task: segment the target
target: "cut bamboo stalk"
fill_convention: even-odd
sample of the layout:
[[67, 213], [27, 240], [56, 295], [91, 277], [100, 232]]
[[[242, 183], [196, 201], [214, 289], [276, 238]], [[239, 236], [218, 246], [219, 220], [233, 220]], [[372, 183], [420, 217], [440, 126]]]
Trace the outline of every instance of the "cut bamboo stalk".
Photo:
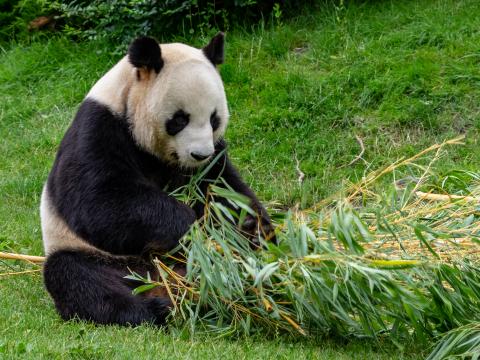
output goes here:
[[41, 256], [37, 256], [18, 254], [12, 253], [0, 252], [0, 258], [3, 259], [15, 260], [19, 260], [36, 263], [42, 263], [45, 261], [45, 257]]

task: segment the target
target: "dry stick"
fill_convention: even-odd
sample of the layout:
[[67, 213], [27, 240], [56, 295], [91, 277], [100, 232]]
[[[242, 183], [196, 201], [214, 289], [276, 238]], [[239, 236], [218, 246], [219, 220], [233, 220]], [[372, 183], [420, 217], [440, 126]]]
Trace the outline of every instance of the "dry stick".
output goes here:
[[280, 316], [285, 320], [295, 329], [302, 335], [305, 336], [307, 336], [307, 334], [305, 330], [296, 322], [284, 312], [283, 311], [279, 311]]
[[19, 275], [23, 274], [32, 273], [40, 272], [43, 269], [33, 269], [35, 270], [30, 270], [15, 272], [0, 273], [0, 277], [4, 276]]
[[300, 164], [296, 154], [295, 153], [296, 166], [296, 170], [298, 174], [298, 178], [297, 180], [301, 186], [302, 182], [303, 183], [305, 176], [305, 174], [301, 171], [300, 166]]
[[355, 137], [360, 146], [361, 150], [361, 152], [351, 161], [348, 164], [340, 166], [337, 168], [342, 168], [350, 166], [357, 162], [358, 160], [362, 159], [363, 153], [364, 155], [365, 149], [364, 144], [361, 138], [357, 135], [355, 135]]
[[174, 271], [169, 268], [162, 262], [157, 258], [156, 257], [153, 261], [159, 270], [158, 272], [169, 297], [176, 310], [178, 306], [177, 305], [175, 298], [169, 285], [169, 283], [166, 278], [163, 271], [160, 270], [160, 266], [164, 271], [167, 271], [171, 276]]
[[42, 256], [37, 256], [27, 255], [12, 253], [0, 252], [0, 258], [3, 259], [16, 260], [20, 260], [35, 263], [42, 263], [44, 262], [46, 258]]
[[443, 194], [427, 193], [420, 191], [416, 191], [415, 194], [418, 197], [424, 200], [441, 201], [446, 201], [463, 200], [469, 202], [480, 202], [480, 198], [479, 197], [467, 196], [455, 195]]

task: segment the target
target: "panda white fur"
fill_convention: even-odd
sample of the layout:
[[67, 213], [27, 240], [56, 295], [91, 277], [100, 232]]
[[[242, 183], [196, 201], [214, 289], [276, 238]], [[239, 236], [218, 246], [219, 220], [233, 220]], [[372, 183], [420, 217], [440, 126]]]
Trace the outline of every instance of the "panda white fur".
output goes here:
[[[224, 36], [220, 32], [201, 50], [182, 44], [160, 44], [148, 37], [137, 38], [130, 46], [128, 54], [98, 81], [87, 95], [62, 141], [53, 166], [43, 190], [40, 207], [44, 247], [47, 258], [44, 268], [44, 282], [60, 314], [65, 320], [75, 317], [105, 324], [135, 325], [146, 321], [158, 324], [163, 323], [171, 305], [166, 296], [133, 296], [131, 290], [139, 284], [123, 279], [129, 269], [144, 274], [155, 271], [147, 257], [151, 251], [167, 251], [173, 249], [195, 220], [203, 215], [203, 205], [186, 206], [166, 193], [186, 184], [199, 166], [204, 165], [222, 151], [221, 159], [215, 163], [205, 178], [214, 179], [221, 175], [232, 188], [250, 198], [252, 208], [259, 214], [244, 223], [243, 229], [254, 237], [260, 229], [260, 235], [267, 236], [273, 229], [267, 213], [254, 194], [242, 180], [226, 155], [223, 137], [229, 117], [224, 87], [216, 67], [223, 62]], [[209, 183], [205, 180], [200, 186], [204, 193]]]

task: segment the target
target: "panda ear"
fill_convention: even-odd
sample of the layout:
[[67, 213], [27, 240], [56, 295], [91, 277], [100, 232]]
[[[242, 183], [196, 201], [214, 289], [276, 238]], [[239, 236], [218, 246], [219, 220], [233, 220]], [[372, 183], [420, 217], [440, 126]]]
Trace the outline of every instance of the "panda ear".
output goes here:
[[158, 43], [155, 39], [148, 37], [139, 37], [132, 42], [129, 47], [128, 52], [128, 57], [131, 64], [135, 67], [141, 69], [145, 69], [149, 71], [153, 69], [158, 74], [163, 66], [163, 60], [162, 60], [160, 47]]
[[224, 63], [224, 44], [225, 34], [222, 32], [220, 32], [212, 38], [208, 45], [205, 46], [202, 50], [205, 55], [214, 65], [218, 65]]

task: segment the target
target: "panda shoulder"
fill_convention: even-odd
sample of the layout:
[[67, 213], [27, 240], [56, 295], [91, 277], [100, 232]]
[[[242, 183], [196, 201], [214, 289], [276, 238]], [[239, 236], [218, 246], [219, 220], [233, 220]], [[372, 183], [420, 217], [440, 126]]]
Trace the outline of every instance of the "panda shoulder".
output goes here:
[[133, 80], [132, 77], [135, 71], [127, 56], [125, 56], [103, 76], [96, 82], [86, 96], [86, 100], [92, 100], [107, 107], [115, 114], [123, 114], [125, 111], [125, 100]]

